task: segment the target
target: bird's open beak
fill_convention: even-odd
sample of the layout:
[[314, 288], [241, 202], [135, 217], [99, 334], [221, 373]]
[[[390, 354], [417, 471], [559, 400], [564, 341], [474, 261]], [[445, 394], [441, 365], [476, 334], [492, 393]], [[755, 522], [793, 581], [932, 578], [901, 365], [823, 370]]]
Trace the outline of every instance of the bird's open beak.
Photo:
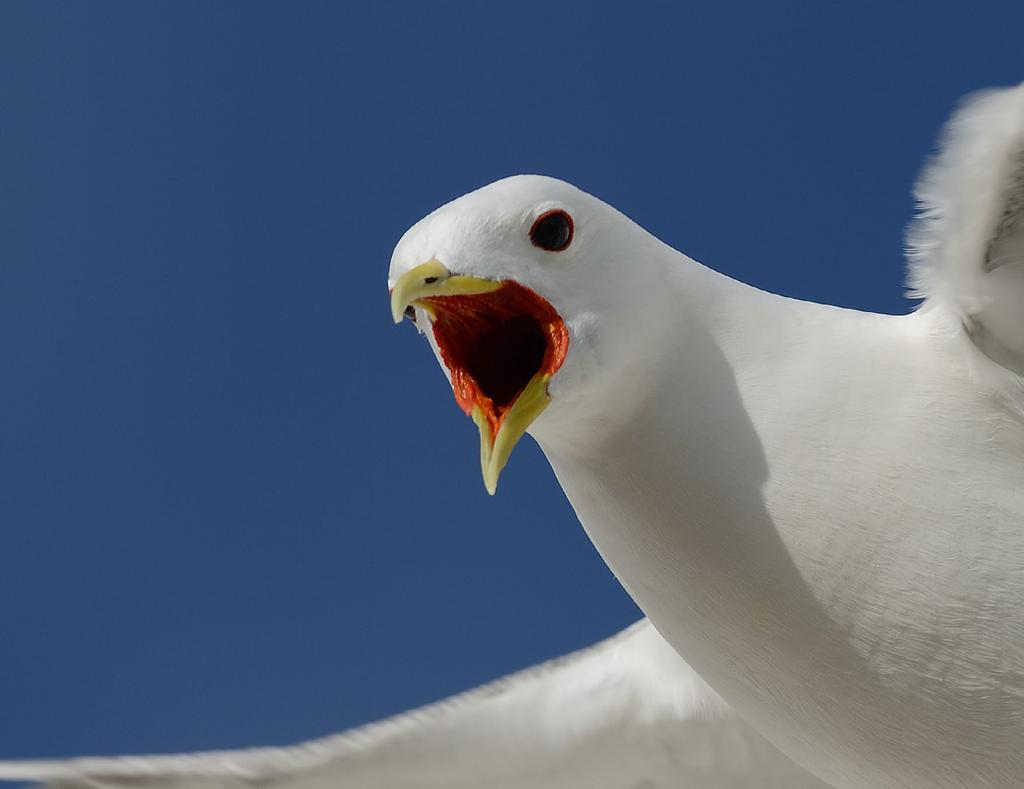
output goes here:
[[411, 269], [396, 282], [391, 292], [392, 316], [397, 324], [410, 305], [423, 308], [430, 317], [433, 334], [443, 361], [449, 371], [456, 401], [478, 426], [480, 433], [481, 465], [487, 492], [495, 494], [498, 478], [518, 440], [549, 403], [548, 383], [565, 360], [568, 347], [568, 329], [551, 304], [533, 291], [511, 280], [498, 281], [454, 274], [435, 259]]

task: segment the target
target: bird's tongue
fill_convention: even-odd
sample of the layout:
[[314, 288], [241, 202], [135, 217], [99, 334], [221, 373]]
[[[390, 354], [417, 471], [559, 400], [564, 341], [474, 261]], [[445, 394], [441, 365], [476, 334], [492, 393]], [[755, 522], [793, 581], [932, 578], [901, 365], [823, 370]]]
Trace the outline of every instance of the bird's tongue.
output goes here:
[[481, 440], [481, 460], [487, 489], [493, 494], [499, 474], [518, 439], [549, 402], [547, 387], [551, 377], [563, 364], [568, 348], [568, 331], [562, 319], [547, 301], [531, 290], [508, 280], [499, 290], [482, 294], [425, 298], [434, 312], [433, 331], [443, 360], [450, 373], [456, 401], [479, 427]]

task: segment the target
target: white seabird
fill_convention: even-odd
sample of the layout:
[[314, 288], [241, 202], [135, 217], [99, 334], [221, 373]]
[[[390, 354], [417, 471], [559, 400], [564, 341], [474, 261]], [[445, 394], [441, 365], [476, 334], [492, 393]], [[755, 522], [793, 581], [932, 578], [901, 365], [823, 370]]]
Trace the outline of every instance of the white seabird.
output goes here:
[[[920, 182], [921, 215], [911, 234], [911, 279], [923, 308], [907, 316], [884, 316], [813, 304], [766, 294], [711, 271], [666, 246], [601, 201], [557, 180], [526, 175], [497, 182], [440, 208], [408, 231], [395, 250], [389, 275], [396, 318], [411, 307], [452, 380], [457, 400], [479, 425], [484, 482], [492, 492], [514, 444], [526, 429], [537, 439], [596, 547], [669, 645], [755, 729], [795, 761], [838, 789], [889, 787], [1018, 787], [1024, 784], [1024, 245], [1024, 86], [975, 97], [953, 120], [942, 153]], [[658, 679], [644, 693], [604, 709], [560, 707], [554, 729], [539, 729], [541, 745], [555, 745], [555, 761], [510, 779], [446, 772], [462, 762], [442, 756], [434, 785], [529, 786], [571, 764], [570, 774], [552, 785], [571, 786], [576, 763], [560, 746], [616, 720], [613, 735], [589, 740], [581, 771], [608, 746], [641, 749], [579, 786], [745, 786], [720, 774], [701, 783], [681, 772], [634, 769], [687, 757], [694, 727], [682, 737], [674, 725], [699, 719], [682, 706], [645, 732], [635, 726], [664, 696]], [[0, 775], [83, 784], [90, 775], [159, 775], [182, 760], [196, 759], [191, 775], [222, 775], [235, 758], [230, 754], [143, 761], [0, 766]], [[316, 777], [347, 762], [344, 752], [311, 765], [286, 760], [284, 750], [271, 774], [299, 787]], [[445, 750], [430, 736], [429, 752], [399, 749], [379, 763], [377, 775]], [[566, 665], [555, 686], [578, 689], [592, 670], [583, 658]], [[527, 701], [528, 734], [503, 740], [514, 748], [535, 738], [545, 707]], [[599, 676], [615, 677], [615, 648], [594, 651]], [[471, 726], [472, 746], [488, 753], [487, 727]], [[773, 750], [753, 749], [772, 768], [789, 768]], [[512, 714], [489, 718], [506, 733], [521, 725]], [[686, 665], [668, 660], [653, 669], [688, 676]], [[664, 649], [650, 630], [638, 653]], [[761, 786], [796, 786], [779, 782], [765, 770]], [[639, 671], [625, 685], [643, 687]], [[466, 710], [487, 700], [469, 697]]]

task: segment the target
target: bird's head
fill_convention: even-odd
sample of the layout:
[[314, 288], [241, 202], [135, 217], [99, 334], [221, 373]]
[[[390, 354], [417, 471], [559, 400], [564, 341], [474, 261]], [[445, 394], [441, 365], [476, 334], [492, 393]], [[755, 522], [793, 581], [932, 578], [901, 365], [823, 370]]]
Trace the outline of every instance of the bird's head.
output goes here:
[[576, 423], [633, 386], [630, 376], [637, 349], [627, 350], [625, 336], [633, 340], [658, 318], [650, 298], [659, 281], [646, 250], [661, 243], [609, 206], [565, 182], [543, 176], [516, 176], [495, 182], [437, 209], [404, 233], [393, 254], [388, 278], [394, 320], [413, 319], [429, 341], [451, 381], [457, 403], [479, 427], [484, 483], [492, 494], [509, 455], [524, 432], [561, 423]]

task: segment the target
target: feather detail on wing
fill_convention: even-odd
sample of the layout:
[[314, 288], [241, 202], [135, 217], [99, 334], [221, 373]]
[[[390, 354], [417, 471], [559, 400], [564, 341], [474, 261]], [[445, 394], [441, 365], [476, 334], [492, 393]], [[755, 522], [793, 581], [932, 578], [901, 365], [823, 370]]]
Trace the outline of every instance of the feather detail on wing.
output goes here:
[[926, 169], [917, 186], [918, 216], [908, 231], [910, 296], [925, 299], [925, 309], [938, 308], [960, 321], [976, 345], [985, 355], [1018, 375], [1024, 375], [1024, 84], [1012, 88], [984, 92], [968, 97], [946, 126], [938, 155]]
[[407, 789], [447, 787], [501, 789], [612, 789], [684, 787], [707, 789], [827, 789], [740, 720], [663, 640], [646, 619], [588, 649], [540, 665], [444, 701], [363, 728], [291, 747], [169, 756], [70, 759], [66, 761], [0, 762], [0, 780], [39, 781], [56, 788], [212, 789], [222, 787], [277, 789]]

